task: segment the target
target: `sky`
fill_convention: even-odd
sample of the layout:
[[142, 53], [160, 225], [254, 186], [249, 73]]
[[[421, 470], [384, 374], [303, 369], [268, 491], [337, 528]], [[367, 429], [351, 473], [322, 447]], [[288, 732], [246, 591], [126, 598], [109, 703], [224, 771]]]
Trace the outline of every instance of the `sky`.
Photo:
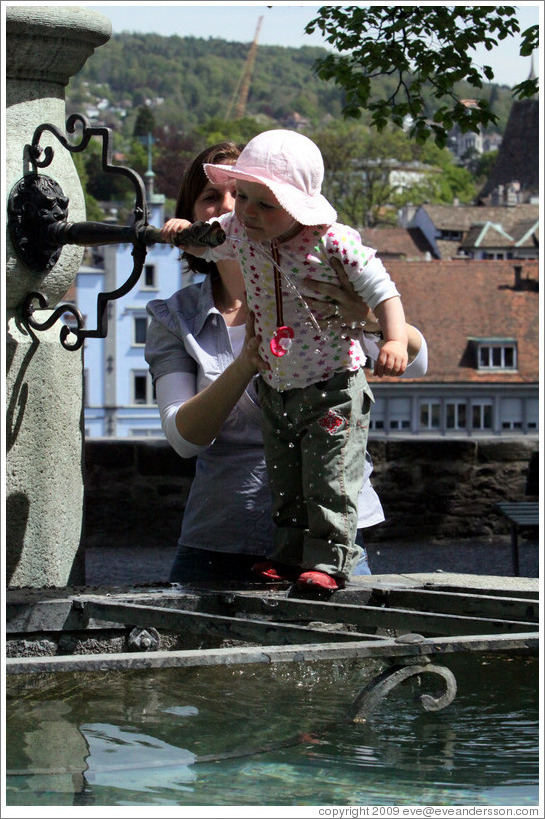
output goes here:
[[[93, 5], [76, 3], [102, 13], [111, 19], [114, 33], [125, 31], [141, 33], [155, 33], [165, 36], [171, 35], [220, 38], [230, 41], [251, 43], [254, 38], [259, 18], [263, 16], [258, 42], [263, 45], [279, 45], [293, 47], [308, 45], [327, 46], [319, 33], [304, 35], [304, 27], [316, 14], [321, 4], [310, 3], [271, 2], [267, 3], [246, 3], [214, 2], [199, 3], [173, 2], [138, 3], [100, 2]], [[495, 74], [495, 82], [511, 86], [528, 78], [532, 60], [518, 54], [520, 38], [512, 36], [487, 53], [484, 48], [476, 53], [477, 62], [490, 64]], [[543, 9], [543, 3], [521, 2], [517, 6], [521, 30], [540, 21], [540, 13]], [[539, 75], [540, 65], [536, 55], [534, 59], [534, 69]], [[479, 4], [493, 6], [498, 4], [483, 2]]]

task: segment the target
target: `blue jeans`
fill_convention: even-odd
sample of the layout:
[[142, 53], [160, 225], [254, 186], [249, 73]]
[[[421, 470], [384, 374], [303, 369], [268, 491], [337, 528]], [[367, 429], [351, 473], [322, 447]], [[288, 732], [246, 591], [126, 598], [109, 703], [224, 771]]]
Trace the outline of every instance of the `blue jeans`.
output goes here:
[[255, 582], [256, 577], [251, 571], [251, 567], [260, 560], [267, 559], [249, 555], [218, 552], [183, 546], [179, 545], [170, 572], [169, 581], [182, 583], [197, 582], [213, 582], [228, 581], [247, 582], [251, 580]]
[[352, 576], [363, 575], [371, 575], [372, 573], [369, 566], [367, 552], [364, 545], [363, 530], [358, 528], [355, 543], [362, 549], [362, 553], [355, 568], [352, 573]]
[[[242, 582], [255, 581], [256, 577], [251, 571], [251, 567], [257, 562], [268, 559], [264, 557], [210, 551], [179, 545], [170, 572], [169, 581], [173, 583], [210, 582]], [[362, 530], [358, 530], [356, 542], [363, 550], [352, 575], [371, 575], [367, 560], [367, 554], [363, 544]]]

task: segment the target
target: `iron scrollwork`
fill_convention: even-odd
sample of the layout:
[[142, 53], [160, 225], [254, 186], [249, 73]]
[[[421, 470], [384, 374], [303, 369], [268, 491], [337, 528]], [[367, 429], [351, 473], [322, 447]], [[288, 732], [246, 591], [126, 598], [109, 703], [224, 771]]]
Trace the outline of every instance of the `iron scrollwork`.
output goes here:
[[[97, 297], [97, 326], [94, 330], [83, 329], [84, 320], [79, 310], [72, 304], [59, 305], [45, 322], [37, 322], [33, 317], [36, 301], [43, 310], [49, 305], [44, 293], [36, 291], [29, 292], [22, 303], [23, 317], [29, 326], [36, 330], [47, 330], [68, 312], [75, 318], [76, 326], [62, 325], [60, 336], [62, 346], [71, 351], [79, 350], [86, 338], [106, 338], [108, 322], [107, 309], [108, 302], [122, 297], [134, 287], [141, 275], [147, 252], [147, 246], [162, 241], [160, 229], [148, 224], [148, 211], [144, 184], [140, 176], [130, 168], [112, 163], [112, 130], [104, 126], [91, 126], [83, 115], [75, 114], [67, 119], [66, 132], [72, 135], [81, 124], [82, 134], [79, 143], [72, 143], [52, 124], [44, 123], [36, 128], [31, 144], [26, 147], [33, 169], [16, 183], [11, 192], [8, 203], [8, 226], [12, 243], [18, 256], [29, 269], [37, 273], [49, 272], [57, 262], [64, 245], [97, 246], [109, 244], [128, 243], [133, 244], [133, 269], [125, 282], [113, 291], [99, 293]], [[50, 166], [54, 156], [53, 149], [49, 145], [42, 150], [39, 143], [44, 131], [50, 131], [65, 149], [72, 153], [79, 153], [86, 149], [92, 136], [99, 136], [102, 141], [102, 168], [105, 172], [124, 175], [131, 181], [135, 192], [135, 204], [132, 224], [123, 226], [94, 222], [69, 222], [67, 218], [69, 201], [56, 181], [37, 171]], [[225, 235], [218, 223], [197, 223], [189, 229], [178, 234], [176, 245], [199, 244], [203, 246], [216, 246], [225, 241]], [[70, 335], [76, 337], [70, 344]]]
[[[442, 679], [445, 687], [443, 693], [436, 697], [424, 693], [420, 695], [420, 701], [424, 711], [438, 711], [450, 705], [455, 698], [457, 691], [456, 679], [451, 670], [446, 667], [432, 663], [429, 657], [424, 655], [416, 657], [409, 654], [397, 662], [394, 662], [366, 685], [353, 702], [350, 709], [349, 717], [353, 723], [365, 723], [370, 714], [375, 710], [380, 703], [395, 687], [410, 678], [415, 677], [420, 681], [423, 674], [433, 674]], [[407, 633], [397, 637], [395, 642], [410, 645], [418, 644], [424, 642], [424, 636], [414, 633]]]
[[425, 693], [420, 696], [421, 705], [425, 711], [438, 711], [446, 707], [454, 700], [457, 690], [455, 675], [446, 667], [431, 663], [427, 657], [421, 664], [394, 665], [386, 669], [369, 683], [360, 693], [352, 705], [350, 717], [353, 722], [366, 722], [368, 717], [377, 707], [384, 697], [398, 685], [411, 677], [420, 677], [424, 674], [434, 674], [443, 680], [446, 690], [437, 698]]

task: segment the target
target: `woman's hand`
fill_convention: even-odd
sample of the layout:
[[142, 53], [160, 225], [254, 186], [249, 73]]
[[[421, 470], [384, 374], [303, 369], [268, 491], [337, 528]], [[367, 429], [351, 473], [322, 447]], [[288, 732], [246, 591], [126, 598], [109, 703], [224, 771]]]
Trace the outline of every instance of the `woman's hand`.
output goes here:
[[[360, 330], [364, 322], [367, 330], [374, 332], [378, 324], [366, 303], [362, 299], [355, 290], [344, 270], [342, 263], [336, 257], [330, 257], [329, 262], [339, 279], [339, 285], [315, 280], [310, 278], [306, 278], [306, 284], [309, 290], [313, 290], [317, 295], [305, 299], [319, 322], [324, 322], [330, 325], [335, 322], [341, 326]], [[368, 328], [368, 324], [373, 325]]]
[[242, 349], [235, 362], [248, 376], [248, 381], [259, 372], [270, 369], [269, 363], [264, 360], [259, 353], [259, 346], [261, 342], [261, 336], [256, 336], [254, 326], [254, 312], [248, 311], [246, 322], [246, 334]]
[[249, 312], [246, 322], [246, 335], [242, 350], [235, 360], [213, 381], [202, 390], [186, 401], [179, 408], [176, 415], [176, 426], [181, 436], [187, 441], [197, 446], [209, 446], [221, 431], [222, 427], [256, 373], [269, 368], [259, 355], [258, 348], [261, 338], [254, 333], [254, 314]]

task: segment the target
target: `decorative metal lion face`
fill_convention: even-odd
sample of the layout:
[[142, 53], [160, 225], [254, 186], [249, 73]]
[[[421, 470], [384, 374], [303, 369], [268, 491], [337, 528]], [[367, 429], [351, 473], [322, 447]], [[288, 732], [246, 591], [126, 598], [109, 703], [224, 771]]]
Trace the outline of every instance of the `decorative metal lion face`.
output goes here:
[[34, 272], [49, 272], [58, 261], [62, 248], [58, 246], [58, 242], [51, 234], [52, 226], [67, 219], [69, 201], [56, 181], [45, 175], [29, 174], [18, 181], [11, 192], [8, 203], [8, 226], [11, 240], [18, 255], [25, 265]]

